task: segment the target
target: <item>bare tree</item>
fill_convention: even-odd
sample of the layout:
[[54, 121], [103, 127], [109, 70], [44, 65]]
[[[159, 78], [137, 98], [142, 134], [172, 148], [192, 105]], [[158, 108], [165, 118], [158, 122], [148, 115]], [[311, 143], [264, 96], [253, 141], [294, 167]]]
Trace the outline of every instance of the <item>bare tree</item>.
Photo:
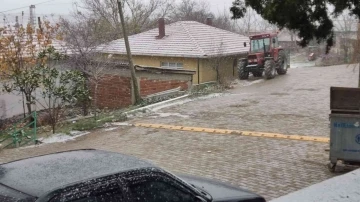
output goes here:
[[[358, 29], [357, 27], [357, 39], [355, 44], [354, 45], [354, 50], [353, 55], [351, 61], [352, 64], [355, 64], [355, 67], [353, 68], [356, 68], [356, 66], [359, 66], [360, 69], [360, 19], [358, 19], [359, 21], [357, 25]], [[360, 71], [359, 69], [358, 86], [360, 89]]]
[[214, 55], [211, 57], [207, 59], [209, 65], [216, 73], [216, 81], [221, 85], [225, 87], [227, 87], [229, 83], [227, 83], [228, 81], [226, 77], [221, 70], [222, 69], [224, 69], [224, 66], [227, 61], [229, 58], [224, 55], [224, 45], [222, 41], [221, 39], [221, 41], [213, 46], [213, 51]]
[[185, 21], [196, 21], [201, 23], [205, 23], [208, 18], [212, 18], [214, 27], [230, 31], [235, 31], [236, 27], [234, 21], [232, 21], [230, 16], [228, 10], [225, 10], [217, 15], [210, 11], [210, 5], [207, 1], [203, 0], [199, 1], [193, 0], [183, 0], [179, 3], [174, 5], [172, 9], [173, 12], [169, 15], [170, 22]]
[[130, 16], [128, 16], [128, 22], [127, 22], [130, 35], [131, 34], [136, 34], [146, 30], [148, 30], [155, 27], [157, 22], [158, 18], [166, 16], [171, 9], [172, 9], [172, 5], [166, 1], [164, 0], [150, 0], [149, 4], [145, 5], [144, 5], [143, 1], [135, 0], [126, 0], [125, 2], [128, 7], [128, 10], [130, 10]]
[[237, 25], [239, 33], [248, 36], [253, 32], [257, 31], [257, 27], [259, 16], [252, 8], [247, 8], [247, 11], [245, 15], [242, 19], [237, 20]]
[[355, 17], [349, 15], [348, 12], [345, 12], [338, 16], [338, 18], [334, 20], [335, 24], [336, 33], [337, 41], [339, 44], [339, 46], [343, 53], [345, 63], [348, 63], [351, 56], [351, 54], [353, 47], [353, 43], [356, 39], [356, 33], [355, 31], [357, 27], [357, 21]]
[[[94, 19], [87, 19], [82, 16], [79, 16], [71, 21], [65, 19], [61, 19], [62, 30], [64, 34], [64, 39], [66, 42], [66, 47], [70, 54], [67, 60], [67, 67], [81, 71], [87, 80], [87, 87], [93, 90], [93, 103], [95, 116], [97, 115], [98, 103], [98, 85], [102, 82], [112, 77], [108, 77], [110, 70], [116, 65], [105, 55], [97, 53], [99, 45], [103, 45], [105, 43], [113, 36], [112, 33], [102, 32], [102, 28], [101, 21], [97, 21]], [[86, 115], [85, 109], [86, 111], [89, 103], [84, 103], [83, 110]]]
[[180, 3], [174, 6], [174, 10], [172, 14], [171, 13], [169, 17], [172, 22], [181, 21], [196, 21], [204, 23], [205, 22], [207, 18], [215, 18], [214, 14], [209, 11], [210, 7], [209, 3], [203, 0], [202, 1], [188, 0], [182, 0]]
[[[152, 28], [156, 26], [156, 22], [159, 17], [164, 17], [171, 9], [172, 5], [165, 0], [151, 0], [146, 3], [140, 0], [121, 0], [124, 6], [124, 15], [128, 31], [130, 35], [142, 32]], [[118, 5], [117, 0], [82, 0], [77, 6], [74, 13], [75, 16], [81, 16], [85, 18], [91, 18], [96, 19], [102, 22], [103, 27], [109, 32], [114, 33], [113, 40], [118, 39], [123, 37], [122, 31], [121, 24], [118, 14]]]
[[213, 20], [213, 26], [221, 29], [230, 31], [234, 32], [238, 32], [237, 31], [236, 21], [231, 20], [231, 16], [229, 14], [228, 10], [224, 10], [223, 12], [219, 12], [219, 13]]
[[244, 17], [240, 19], [236, 22], [238, 32], [242, 34], [247, 36], [252, 34], [253, 33], [272, 32], [276, 32], [278, 28], [274, 25], [265, 20], [259, 15], [256, 12], [256, 11], [249, 7]]

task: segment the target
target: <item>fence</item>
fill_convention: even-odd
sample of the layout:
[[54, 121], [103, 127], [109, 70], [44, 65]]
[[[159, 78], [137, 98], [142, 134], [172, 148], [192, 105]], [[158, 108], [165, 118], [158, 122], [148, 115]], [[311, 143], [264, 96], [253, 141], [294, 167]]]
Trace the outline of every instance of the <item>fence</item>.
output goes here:
[[0, 144], [3, 144], [3, 148], [19, 147], [23, 145], [25, 145], [32, 141], [34, 143], [36, 143], [37, 137], [37, 114], [38, 113], [34, 112], [30, 115], [29, 115], [15, 124], [7, 130], [0, 132]]

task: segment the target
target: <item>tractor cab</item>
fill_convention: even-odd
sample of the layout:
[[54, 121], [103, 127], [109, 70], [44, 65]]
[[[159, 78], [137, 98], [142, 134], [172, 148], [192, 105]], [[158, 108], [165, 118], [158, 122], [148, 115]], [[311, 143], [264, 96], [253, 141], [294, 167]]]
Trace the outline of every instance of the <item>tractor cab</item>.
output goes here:
[[238, 66], [239, 74], [240, 79], [246, 79], [249, 77], [249, 73], [252, 73], [254, 77], [262, 77], [265, 72], [265, 79], [270, 79], [275, 77], [276, 73], [280, 75], [285, 74], [288, 68], [286, 55], [283, 49], [279, 46], [277, 33], [273, 34], [264, 34], [254, 35], [250, 36], [250, 49], [247, 58], [241, 59]]
[[277, 34], [263, 34], [259, 35], [256, 35], [250, 36], [250, 47], [249, 58], [257, 59], [257, 63], [263, 63], [265, 57], [270, 57], [273, 55], [272, 53], [275, 48], [279, 48], [277, 36]]

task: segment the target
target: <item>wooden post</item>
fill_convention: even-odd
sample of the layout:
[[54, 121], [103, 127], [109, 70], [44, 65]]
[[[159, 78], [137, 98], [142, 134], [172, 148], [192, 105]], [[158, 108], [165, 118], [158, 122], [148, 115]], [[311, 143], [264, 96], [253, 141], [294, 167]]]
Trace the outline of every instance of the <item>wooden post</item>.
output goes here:
[[126, 27], [125, 22], [122, 5], [121, 0], [117, 0], [120, 18], [121, 21], [124, 38], [127, 54], [127, 55], [129, 62], [129, 66], [131, 74], [133, 90], [133, 92], [135, 99], [135, 104], [140, 104], [141, 100], [141, 98], [139, 90], [139, 84], [138, 84], [135, 70], [132, 57], [131, 51], [129, 43], [127, 30]]

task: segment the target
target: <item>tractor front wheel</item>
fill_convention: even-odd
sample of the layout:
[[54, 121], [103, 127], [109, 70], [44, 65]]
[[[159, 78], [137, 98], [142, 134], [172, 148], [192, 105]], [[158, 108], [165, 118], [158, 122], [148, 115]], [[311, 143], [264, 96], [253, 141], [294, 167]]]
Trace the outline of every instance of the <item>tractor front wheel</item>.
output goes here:
[[270, 60], [266, 60], [264, 66], [265, 78], [268, 79], [273, 79], [276, 75], [276, 70], [275, 63], [273, 59], [268, 59]]
[[246, 61], [242, 60], [238, 62], [238, 69], [239, 79], [241, 80], [245, 80], [249, 78], [249, 71], [246, 70]]

